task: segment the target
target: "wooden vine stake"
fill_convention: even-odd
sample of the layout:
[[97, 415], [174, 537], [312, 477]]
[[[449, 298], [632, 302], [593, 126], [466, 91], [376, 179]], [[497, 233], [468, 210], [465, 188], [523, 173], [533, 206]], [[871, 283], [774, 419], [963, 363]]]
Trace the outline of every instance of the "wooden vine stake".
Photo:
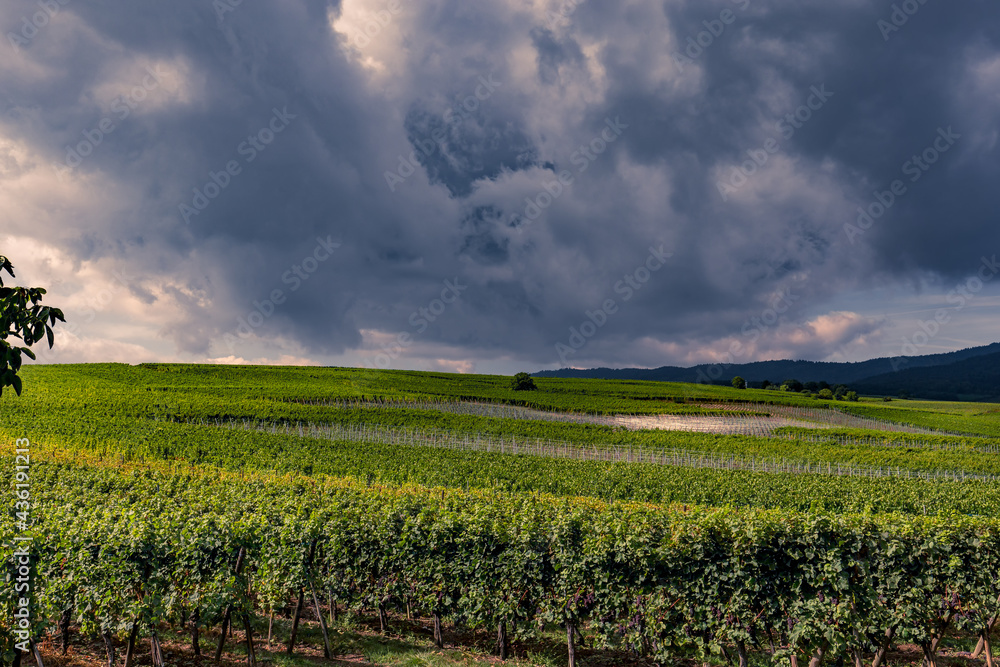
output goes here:
[[983, 651], [985, 654], [986, 663], [987, 667], [994, 667], [990, 638], [990, 630], [987, 628], [981, 631], [980, 641], [983, 645]]
[[249, 613], [243, 613], [242, 616], [246, 637], [247, 651], [247, 661], [248, 667], [256, 667], [257, 662], [253, 640], [253, 633]]
[[192, 628], [192, 649], [195, 656], [201, 656], [200, 645], [200, 631], [199, 627], [200, 615], [200, 609], [196, 608], [191, 616]]
[[820, 667], [823, 659], [824, 653], [824, 647], [818, 647], [809, 662], [809, 667]]
[[155, 628], [151, 623], [150, 628], [151, 633], [150, 638], [151, 660], [154, 667], [166, 667], [161, 645]]
[[736, 640], [736, 646], [737, 650], [739, 659], [739, 667], [748, 667], [748, 658], [747, 651], [745, 643], [741, 640]]
[[33, 641], [29, 643], [36, 662], [37, 667], [44, 667], [43, 660], [36, 643]]
[[114, 667], [116, 656], [116, 651], [110, 631], [104, 629], [102, 636], [105, 644], [107, 659], [107, 667]]
[[336, 601], [333, 596], [332, 588], [328, 587], [327, 590], [329, 606], [329, 621], [328, 625], [332, 627], [337, 623], [338, 617], [338, 609]]
[[873, 660], [872, 667], [881, 667], [882, 664], [887, 653], [892, 639], [895, 633], [896, 629], [895, 627], [890, 627], [885, 631], [884, 638]]
[[309, 585], [314, 605], [315, 612], [320, 625], [324, 641], [324, 657], [328, 659], [332, 657], [332, 652], [327, 625], [323, 616], [315, 589], [310, 578]]
[[954, 615], [954, 613], [949, 610], [942, 619], [943, 622], [939, 634], [933, 638], [930, 647], [930, 652], [934, 655], [936, 655], [940, 642], [949, 626]]
[[231, 609], [227, 608], [221, 627], [220, 635], [215, 654], [215, 660], [220, 660], [229, 628]]
[[286, 651], [287, 655], [292, 655], [296, 638], [299, 623], [304, 602], [304, 589], [300, 589], [293, 616], [293, 622], [290, 636]]
[[380, 632], [384, 634], [388, 632], [389, 626], [388, 619], [384, 604], [381, 601], [378, 605], [378, 613], [380, 625]]
[[498, 626], [497, 645], [499, 656], [501, 660], [506, 660], [508, 656], [508, 641], [506, 624], [505, 620], [501, 620]]
[[[974, 659], [980, 657], [988, 641], [988, 636], [999, 620], [998, 616], [994, 615], [989, 620], [985, 630], [985, 634], [981, 633], [979, 640], [971, 656]], [[997, 605], [1000, 605], [1000, 596], [997, 600]]]
[[442, 649], [444, 648], [444, 644], [441, 620], [441, 616], [439, 612], [435, 610], [433, 613], [433, 621], [434, 643], [437, 648]]
[[576, 667], [575, 627], [573, 622], [567, 619], [566, 624], [568, 656], [568, 667]]
[[[298, 627], [300, 620], [305, 600], [304, 597], [305, 587], [300, 587], [298, 598], [293, 617], [293, 622], [290, 637], [286, 652], [288, 655], [292, 655], [297, 634]], [[308, 578], [308, 573], [311, 567], [317, 542], [315, 537], [310, 545], [306, 563], [307, 579], [311, 588], [311, 582]]]
[[936, 654], [932, 643], [922, 643], [921, 646], [923, 654], [923, 663], [924, 667], [937, 667]]
[[134, 661], [134, 651], [138, 633], [139, 625], [138, 621], [134, 622], [130, 633], [126, 650], [125, 663], [125, 667], [133, 667]]
[[62, 655], [67, 655], [69, 643], [69, 633], [71, 618], [71, 609], [69, 607], [63, 611], [60, 621], [61, 641], [61, 651]]
[[[228, 604], [224, 616], [220, 636], [215, 655], [215, 661], [220, 660], [229, 628], [232, 614], [232, 604]], [[235, 575], [238, 577], [241, 573], [245, 558], [246, 551], [245, 547], [241, 547], [238, 553], [235, 569]]]

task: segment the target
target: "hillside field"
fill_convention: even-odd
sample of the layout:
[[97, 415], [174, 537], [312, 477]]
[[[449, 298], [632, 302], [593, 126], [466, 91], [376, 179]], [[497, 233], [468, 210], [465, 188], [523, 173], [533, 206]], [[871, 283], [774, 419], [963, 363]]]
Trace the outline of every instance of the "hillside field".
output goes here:
[[4, 660], [11, 664], [17, 642], [33, 641], [48, 665], [106, 664], [111, 650], [119, 664], [188, 664], [269, 660], [276, 664], [486, 665], [503, 659], [514, 665], [789, 664], [789, 660], [880, 665], [985, 660], [1000, 606], [1000, 410], [996, 404], [868, 399], [851, 404], [777, 391], [664, 382], [536, 378], [537, 391], [512, 391], [509, 377], [338, 368], [95, 364], [26, 367], [23, 396], [0, 396], [0, 430], [6, 442], [1, 472], [13, 493], [0, 530], [7, 563], [30, 563], [28, 627], [14, 619], [23, 597], [9, 584], [1, 595]]

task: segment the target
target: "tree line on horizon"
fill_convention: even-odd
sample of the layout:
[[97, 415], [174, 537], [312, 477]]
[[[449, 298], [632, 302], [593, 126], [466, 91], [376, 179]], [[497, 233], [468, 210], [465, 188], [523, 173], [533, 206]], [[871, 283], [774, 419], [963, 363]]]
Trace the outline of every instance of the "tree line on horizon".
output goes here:
[[748, 382], [740, 376], [735, 376], [731, 382], [732, 386], [738, 389], [755, 388], [797, 393], [826, 400], [858, 401], [858, 393], [842, 383], [834, 386], [825, 381], [810, 381], [803, 383], [796, 379], [787, 379], [780, 384], [773, 383], [766, 379], [759, 382]]

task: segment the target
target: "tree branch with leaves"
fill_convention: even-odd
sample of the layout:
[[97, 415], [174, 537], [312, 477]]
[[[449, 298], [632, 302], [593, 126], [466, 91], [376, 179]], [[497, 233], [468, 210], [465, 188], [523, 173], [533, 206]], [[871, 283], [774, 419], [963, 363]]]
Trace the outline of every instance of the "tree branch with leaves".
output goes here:
[[12, 264], [5, 256], [0, 255], [0, 395], [5, 387], [12, 385], [17, 395], [21, 395], [22, 385], [19, 373], [22, 363], [22, 353], [33, 360], [37, 357], [31, 350], [31, 346], [46, 339], [50, 349], [54, 343], [53, 325], [58, 321], [66, 322], [60, 309], [40, 305], [46, 290], [42, 288], [10, 287], [3, 284], [3, 272], [9, 273], [11, 279], [15, 277]]

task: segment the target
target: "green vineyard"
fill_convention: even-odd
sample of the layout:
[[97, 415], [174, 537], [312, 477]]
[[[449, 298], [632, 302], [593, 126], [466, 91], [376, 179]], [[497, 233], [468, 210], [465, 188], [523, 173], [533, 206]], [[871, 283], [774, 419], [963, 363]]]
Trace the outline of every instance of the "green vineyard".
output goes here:
[[[319, 368], [85, 365], [26, 368], [24, 395], [0, 397], [0, 428], [8, 446], [0, 471], [12, 495], [0, 529], [8, 568], [1, 650], [7, 663], [50, 659], [68, 645], [98, 646], [102, 664], [170, 664], [235, 656], [251, 665], [312, 651], [332, 660], [352, 652], [358, 629], [344, 626], [344, 617], [362, 619], [384, 638], [427, 618], [429, 646], [439, 649], [462, 638], [513, 664], [786, 664], [885, 664], [992, 659], [990, 635], [1000, 611], [1000, 464], [991, 435], [998, 421], [990, 405], [956, 404], [846, 404], [778, 392], [657, 383], [540, 379], [538, 392], [513, 392], [507, 378]], [[717, 425], [717, 432], [678, 429], [678, 425]]]

